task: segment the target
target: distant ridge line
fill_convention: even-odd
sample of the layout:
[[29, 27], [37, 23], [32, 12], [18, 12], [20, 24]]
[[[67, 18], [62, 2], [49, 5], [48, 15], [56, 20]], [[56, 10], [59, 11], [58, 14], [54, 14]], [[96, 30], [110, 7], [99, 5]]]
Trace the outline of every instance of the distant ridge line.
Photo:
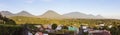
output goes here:
[[73, 19], [105, 19], [103, 16], [99, 15], [95, 16], [91, 14], [90, 15], [78, 12], [73, 12], [61, 15], [52, 10], [48, 10], [48, 11], [41, 15], [37, 16], [31, 14], [26, 11], [22, 11], [18, 13], [14, 14], [8, 11], [0, 11], [1, 14], [7, 17], [22, 16], [28, 17], [32, 17], [43, 18], [56, 19], [68, 19], [66, 18]]

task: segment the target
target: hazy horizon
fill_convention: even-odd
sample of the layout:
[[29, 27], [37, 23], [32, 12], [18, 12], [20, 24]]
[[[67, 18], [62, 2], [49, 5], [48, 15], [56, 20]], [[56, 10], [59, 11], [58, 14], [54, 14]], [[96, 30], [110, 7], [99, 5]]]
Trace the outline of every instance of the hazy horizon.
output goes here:
[[120, 15], [119, 17], [120, 13], [119, 15], [120, 11], [120, 0], [0, 0], [0, 11], [5, 10], [5, 11], [9, 11], [13, 13], [18, 13], [23, 10], [24, 10], [34, 15], [40, 15], [44, 13], [48, 10], [53, 10], [58, 13], [61, 14], [63, 14], [73, 12], [79, 12], [87, 14], [100, 15], [104, 16], [102, 17], [113, 18], [120, 19]]

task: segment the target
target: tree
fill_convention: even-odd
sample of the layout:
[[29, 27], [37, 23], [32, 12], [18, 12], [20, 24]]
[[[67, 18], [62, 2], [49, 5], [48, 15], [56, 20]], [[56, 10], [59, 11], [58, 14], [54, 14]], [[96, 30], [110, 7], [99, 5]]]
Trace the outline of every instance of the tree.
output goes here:
[[1, 13], [0, 14], [0, 23], [3, 24], [4, 24], [3, 17]]
[[11, 19], [7, 19], [10, 20], [5, 23], [7, 24], [11, 24], [15, 25], [17, 23]]
[[52, 24], [52, 29], [55, 30], [57, 28], [57, 24]]
[[0, 14], [0, 19], [1, 21], [3, 17], [1, 13]]
[[15, 25], [17, 23], [15, 21], [6, 17], [2, 17], [4, 18], [2, 19], [5, 23], [6, 24], [11, 24]]

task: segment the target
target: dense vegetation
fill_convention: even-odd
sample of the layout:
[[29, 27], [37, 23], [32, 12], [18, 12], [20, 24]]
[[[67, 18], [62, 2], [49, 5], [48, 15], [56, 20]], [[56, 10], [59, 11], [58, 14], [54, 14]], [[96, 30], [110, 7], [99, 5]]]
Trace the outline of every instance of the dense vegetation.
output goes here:
[[47, 24], [51, 24], [55, 23], [59, 25], [67, 25], [67, 26], [71, 25], [79, 27], [81, 25], [79, 24], [87, 25], [92, 27], [97, 26], [101, 23], [104, 23], [106, 27], [107, 26], [112, 25], [116, 26], [120, 24], [120, 20], [114, 19], [50, 19], [40, 18], [26, 17], [21, 16], [17, 16], [15, 17], [11, 17], [11, 19], [12, 19], [18, 24], [30, 23], [35, 24], [44, 24], [42, 25]]
[[22, 35], [21, 31], [22, 33], [22, 27], [18, 25], [12, 25], [0, 24], [0, 35]]
[[[20, 28], [22, 28], [16, 25], [15, 21], [13, 21], [13, 20], [1, 15], [0, 13], [0, 35], [14, 35], [12, 34], [16, 35], [19, 34], [15, 32], [20, 32]], [[17, 34], [14, 34], [15, 33]]]

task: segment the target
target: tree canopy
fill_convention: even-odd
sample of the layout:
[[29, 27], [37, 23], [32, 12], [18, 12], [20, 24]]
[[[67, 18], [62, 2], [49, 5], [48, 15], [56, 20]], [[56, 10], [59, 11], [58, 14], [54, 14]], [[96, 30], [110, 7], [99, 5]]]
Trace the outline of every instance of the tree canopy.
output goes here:
[[0, 23], [3, 24], [15, 24], [17, 23], [13, 20], [4, 16], [2, 16], [1, 12], [0, 15]]

